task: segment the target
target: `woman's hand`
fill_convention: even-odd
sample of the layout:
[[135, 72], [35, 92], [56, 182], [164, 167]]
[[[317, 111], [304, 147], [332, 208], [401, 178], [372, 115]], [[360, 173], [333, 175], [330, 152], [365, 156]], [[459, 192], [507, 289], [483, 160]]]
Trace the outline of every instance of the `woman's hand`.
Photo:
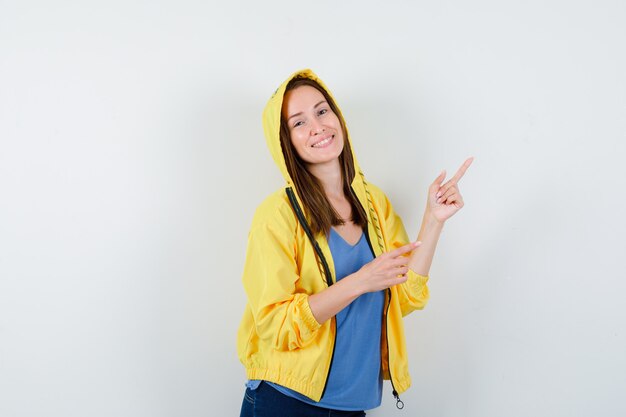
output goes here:
[[427, 210], [436, 221], [443, 223], [463, 207], [464, 203], [457, 184], [473, 161], [473, 157], [469, 157], [462, 165], [454, 176], [448, 181], [442, 185], [445, 175], [445, 170], [436, 178], [429, 188], [428, 197]]
[[408, 264], [409, 258], [402, 256], [421, 245], [421, 242], [413, 242], [394, 250], [384, 253], [365, 265], [361, 269], [319, 292], [308, 296], [308, 301], [312, 313], [319, 324], [324, 323], [352, 302], [356, 298], [364, 293], [378, 291], [407, 281]]
[[410, 252], [422, 244], [419, 241], [410, 243], [391, 251], [383, 253], [372, 261], [366, 264], [354, 274], [355, 280], [359, 285], [360, 289], [359, 293], [374, 292], [382, 290], [404, 282], [408, 279], [407, 275], [409, 258], [402, 255]]

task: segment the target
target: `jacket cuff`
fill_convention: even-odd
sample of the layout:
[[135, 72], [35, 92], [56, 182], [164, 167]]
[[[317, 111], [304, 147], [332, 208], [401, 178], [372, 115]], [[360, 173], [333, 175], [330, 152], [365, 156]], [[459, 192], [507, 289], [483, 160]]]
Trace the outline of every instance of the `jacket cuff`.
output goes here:
[[407, 284], [411, 289], [417, 293], [421, 291], [428, 281], [430, 276], [426, 275], [426, 276], [418, 274], [409, 268], [407, 275], [408, 279], [407, 280]]
[[308, 301], [309, 296], [304, 294], [300, 298], [299, 303], [301, 308], [302, 320], [307, 329], [309, 333], [313, 333], [317, 331], [321, 326], [316, 319], [313, 314]]

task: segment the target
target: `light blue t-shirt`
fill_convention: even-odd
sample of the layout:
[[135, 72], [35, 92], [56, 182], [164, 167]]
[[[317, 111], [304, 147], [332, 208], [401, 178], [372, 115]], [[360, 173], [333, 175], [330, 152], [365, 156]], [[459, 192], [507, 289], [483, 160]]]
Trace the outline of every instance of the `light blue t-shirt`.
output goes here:
[[[282, 393], [313, 405], [339, 410], [366, 410], [376, 408], [381, 404], [382, 394], [382, 376], [380, 372], [381, 359], [380, 344], [383, 307], [384, 303], [384, 291], [364, 293], [336, 315], [337, 329], [335, 349], [326, 389], [320, 402], [316, 402], [301, 394], [283, 386], [269, 382], [269, 384]], [[337, 281], [357, 271], [365, 264], [373, 260], [374, 258], [364, 233], [354, 247], [345, 241], [332, 227], [328, 240], [335, 268]], [[246, 386], [254, 390], [262, 381], [252, 380], [247, 382]]]

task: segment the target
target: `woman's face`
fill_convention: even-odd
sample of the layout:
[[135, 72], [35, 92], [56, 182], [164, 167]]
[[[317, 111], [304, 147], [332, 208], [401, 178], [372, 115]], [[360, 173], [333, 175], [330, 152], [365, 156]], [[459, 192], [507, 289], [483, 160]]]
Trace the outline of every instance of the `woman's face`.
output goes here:
[[331, 162], [337, 159], [342, 152], [344, 140], [341, 125], [338, 117], [332, 110], [323, 95], [316, 88], [305, 85], [296, 88], [287, 92], [284, 97], [282, 110], [290, 135], [292, 144], [301, 158], [309, 164], [322, 164]]

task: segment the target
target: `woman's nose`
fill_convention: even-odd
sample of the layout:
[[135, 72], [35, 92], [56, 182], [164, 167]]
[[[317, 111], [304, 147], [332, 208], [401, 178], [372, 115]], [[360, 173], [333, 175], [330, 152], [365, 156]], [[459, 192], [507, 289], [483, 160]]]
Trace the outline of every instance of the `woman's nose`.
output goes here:
[[323, 126], [318, 120], [314, 119], [313, 119], [310, 125], [311, 127], [311, 134], [315, 135], [316, 134], [322, 133], [324, 131], [324, 127]]

